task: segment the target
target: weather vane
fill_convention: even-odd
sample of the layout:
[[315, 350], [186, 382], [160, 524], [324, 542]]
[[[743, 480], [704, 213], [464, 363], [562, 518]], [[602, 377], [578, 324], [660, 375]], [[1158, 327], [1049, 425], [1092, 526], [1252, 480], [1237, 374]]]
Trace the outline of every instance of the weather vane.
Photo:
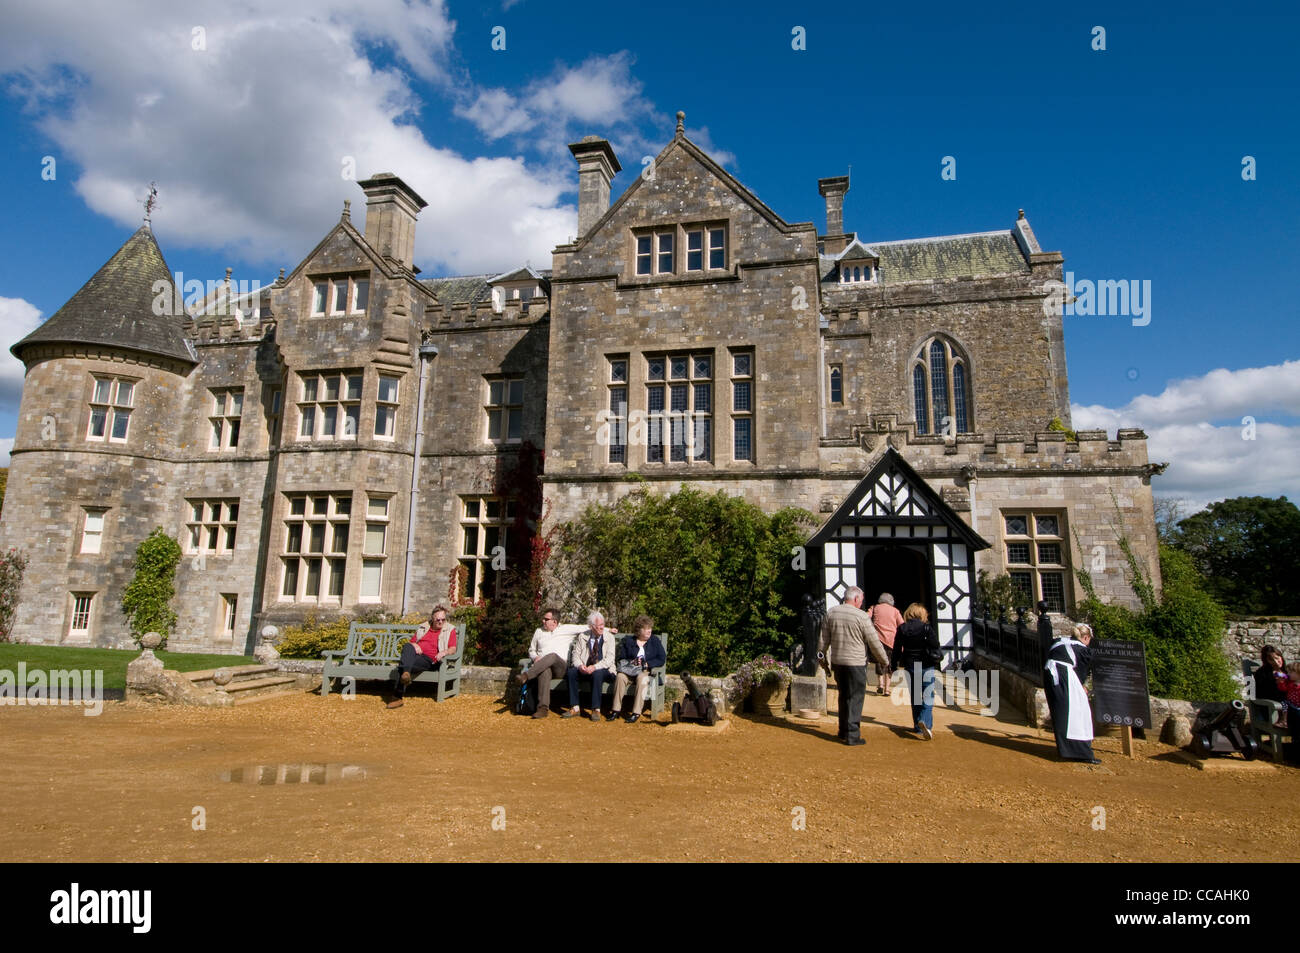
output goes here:
[[149, 194], [147, 198], [143, 203], [145, 208], [144, 223], [150, 226], [152, 212], [157, 206], [156, 198], [158, 193], [156, 186], [156, 182], [151, 182]]

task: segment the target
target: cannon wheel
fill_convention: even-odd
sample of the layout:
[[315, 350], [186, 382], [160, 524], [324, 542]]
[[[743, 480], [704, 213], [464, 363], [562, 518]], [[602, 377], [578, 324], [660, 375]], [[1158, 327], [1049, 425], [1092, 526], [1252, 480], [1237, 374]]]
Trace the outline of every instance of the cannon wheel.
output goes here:
[[716, 707], [710, 707], [706, 721], [706, 724], [711, 727], [717, 724], [717, 714]]
[[1259, 749], [1259, 745], [1257, 741], [1254, 737], [1246, 737], [1244, 745], [1241, 750], [1245, 759], [1252, 762], [1257, 757]]
[[679, 723], [681, 720], [681, 706], [679, 702], [674, 702], [671, 711], [671, 719], [672, 723]]
[[1199, 755], [1203, 757], [1209, 757], [1212, 753], [1212, 742], [1210, 736], [1202, 732], [1195, 735], [1193, 742], [1193, 750]]

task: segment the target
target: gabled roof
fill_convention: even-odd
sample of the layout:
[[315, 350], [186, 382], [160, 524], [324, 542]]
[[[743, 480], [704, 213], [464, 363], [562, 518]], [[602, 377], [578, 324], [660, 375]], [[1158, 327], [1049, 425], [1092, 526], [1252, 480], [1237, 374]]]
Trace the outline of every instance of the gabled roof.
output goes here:
[[522, 281], [530, 279], [540, 281], [544, 280], [542, 275], [530, 266], [526, 265], [509, 272], [497, 275], [488, 279], [489, 284], [494, 284], [509, 281]]
[[[654, 166], [660, 165], [672, 150], [680, 148], [689, 154], [720, 180], [774, 227], [786, 233], [811, 227], [812, 223], [788, 223], [745, 186], [719, 165], [683, 133], [679, 132], [663, 149], [653, 161]], [[647, 179], [639, 175], [623, 193], [584, 235], [578, 236], [574, 242], [560, 247], [568, 249], [579, 249], [642, 188], [646, 187]]]
[[878, 460], [840, 506], [809, 539], [806, 546], [822, 546], [845, 525], [895, 524], [901, 522], [943, 525], [975, 551], [990, 548], [990, 544], [981, 537], [922, 479], [893, 446], [887, 446]]
[[[183, 315], [175, 313], [154, 314], [155, 298], [170, 296], [172, 311], [182, 311], [182, 298], [149, 226], [141, 226], [118, 250], [55, 314], [10, 349], [20, 360], [27, 346], [45, 343], [97, 344], [197, 363], [196, 355], [183, 333]], [[156, 282], [165, 282], [166, 293], [153, 290]]]
[[867, 246], [859, 240], [855, 234], [852, 241], [838, 254], [834, 256], [829, 256], [839, 261], [850, 260], [875, 259], [880, 256], [875, 250]]

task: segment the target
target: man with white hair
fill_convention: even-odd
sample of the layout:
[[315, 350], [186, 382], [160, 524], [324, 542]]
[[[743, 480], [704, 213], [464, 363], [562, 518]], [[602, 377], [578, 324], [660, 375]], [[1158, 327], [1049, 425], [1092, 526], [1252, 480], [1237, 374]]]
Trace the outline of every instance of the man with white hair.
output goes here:
[[868, 651], [878, 665], [888, 667], [889, 662], [870, 618], [861, 608], [865, 593], [855, 585], [847, 590], [843, 603], [830, 609], [822, 625], [820, 648], [823, 653], [829, 648], [839, 700], [839, 741], [854, 747], [866, 743], [860, 736], [860, 721], [865, 694]]
[[618, 632], [613, 628], [606, 629], [604, 616], [596, 610], [588, 618], [588, 629], [575, 638], [571, 651], [567, 675], [570, 709], [562, 715], [566, 718], [576, 717], [581, 714], [579, 688], [580, 678], [589, 678], [591, 683], [590, 719], [595, 723], [601, 720], [601, 697], [604, 683], [614, 677], [615, 640], [612, 636]]

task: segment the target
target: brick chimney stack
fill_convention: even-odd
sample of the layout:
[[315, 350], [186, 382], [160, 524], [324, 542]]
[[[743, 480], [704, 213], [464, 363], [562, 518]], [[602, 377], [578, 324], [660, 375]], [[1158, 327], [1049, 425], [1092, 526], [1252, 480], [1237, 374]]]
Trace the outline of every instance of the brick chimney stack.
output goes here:
[[579, 236], [584, 236], [608, 209], [610, 204], [610, 184], [613, 177], [621, 171], [621, 167], [608, 141], [589, 135], [576, 143], [570, 144], [569, 149], [579, 164], [579, 207], [578, 230]]
[[824, 238], [824, 254], [833, 255], [843, 251], [847, 244], [847, 237], [844, 233], [843, 218], [843, 204], [844, 196], [849, 189], [849, 176], [839, 176], [818, 180], [819, 194], [826, 199], [826, 230]]
[[398, 262], [408, 269], [413, 267], [415, 224], [419, 212], [428, 204], [399, 177], [384, 171], [358, 183], [367, 197], [364, 235], [367, 241], [380, 255]]

